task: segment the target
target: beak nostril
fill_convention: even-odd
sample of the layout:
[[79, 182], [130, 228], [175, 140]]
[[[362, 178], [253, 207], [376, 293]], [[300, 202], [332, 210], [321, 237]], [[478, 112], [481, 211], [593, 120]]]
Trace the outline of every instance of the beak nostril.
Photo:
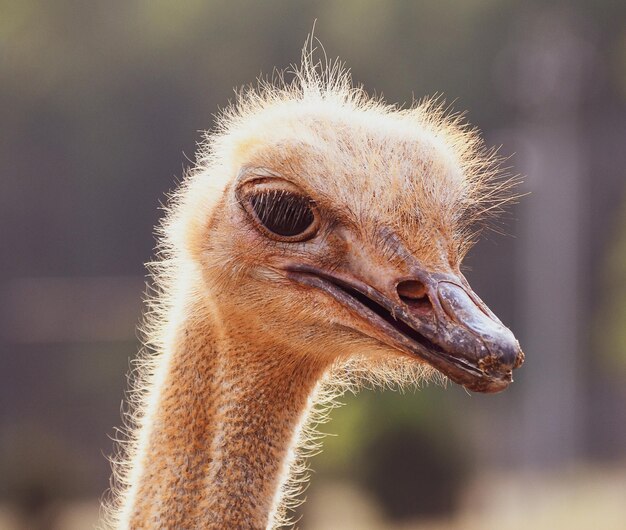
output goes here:
[[426, 287], [422, 282], [415, 280], [406, 280], [397, 284], [396, 288], [400, 299], [403, 302], [414, 310], [420, 310], [420, 312], [430, 312], [432, 305], [427, 293]]
[[422, 299], [427, 297], [427, 293], [426, 288], [422, 282], [414, 280], [401, 281], [397, 286], [397, 291], [401, 299], [418, 300]]

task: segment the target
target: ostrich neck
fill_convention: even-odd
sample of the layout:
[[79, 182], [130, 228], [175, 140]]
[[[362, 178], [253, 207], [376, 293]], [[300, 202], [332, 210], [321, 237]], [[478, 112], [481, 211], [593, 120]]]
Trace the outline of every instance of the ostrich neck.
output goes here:
[[196, 325], [188, 322], [176, 334], [170, 349], [159, 360], [161, 372], [149, 391], [149, 406], [140, 436], [140, 442], [125, 510], [127, 523], [130, 528], [212, 528], [264, 529], [272, 524], [272, 513], [276, 508], [280, 487], [286, 479], [296, 434], [306, 415], [309, 401], [321, 374], [317, 368], [303, 363], [285, 363], [282, 351], [260, 352], [236, 334], [220, 329], [220, 333], [196, 320]]

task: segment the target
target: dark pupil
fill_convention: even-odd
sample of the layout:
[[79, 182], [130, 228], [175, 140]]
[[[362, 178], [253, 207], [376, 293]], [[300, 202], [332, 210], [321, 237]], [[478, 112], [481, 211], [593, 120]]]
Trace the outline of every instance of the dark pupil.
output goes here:
[[279, 190], [268, 190], [251, 196], [250, 203], [261, 223], [270, 231], [281, 236], [295, 236], [305, 231], [314, 222], [314, 215], [310, 206], [310, 199], [299, 195]]

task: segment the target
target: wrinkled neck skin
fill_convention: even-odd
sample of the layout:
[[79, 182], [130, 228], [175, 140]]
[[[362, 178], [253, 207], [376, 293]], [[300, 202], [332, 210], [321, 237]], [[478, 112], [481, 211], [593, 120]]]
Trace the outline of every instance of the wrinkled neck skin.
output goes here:
[[280, 488], [287, 476], [299, 430], [307, 415], [310, 399], [323, 373], [322, 368], [304, 360], [284, 364], [288, 351], [259, 352], [221, 323], [208, 324], [195, 317], [183, 323], [173, 335], [172, 343], [159, 362], [158, 373], [149, 391], [148, 408], [139, 437], [140, 441], [131, 476], [131, 486], [123, 501], [121, 526], [134, 529], [151, 528], [267, 529], [275, 526], [275, 513], [280, 500]]

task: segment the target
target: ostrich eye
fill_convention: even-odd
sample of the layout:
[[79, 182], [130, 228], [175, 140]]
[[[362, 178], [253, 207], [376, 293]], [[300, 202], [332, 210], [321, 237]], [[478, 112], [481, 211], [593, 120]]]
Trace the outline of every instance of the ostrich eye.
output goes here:
[[281, 239], [302, 241], [313, 235], [316, 227], [316, 216], [314, 210], [314, 202], [309, 198], [299, 194], [279, 189], [265, 189], [249, 196], [248, 203], [258, 222], [273, 235], [277, 236]]

